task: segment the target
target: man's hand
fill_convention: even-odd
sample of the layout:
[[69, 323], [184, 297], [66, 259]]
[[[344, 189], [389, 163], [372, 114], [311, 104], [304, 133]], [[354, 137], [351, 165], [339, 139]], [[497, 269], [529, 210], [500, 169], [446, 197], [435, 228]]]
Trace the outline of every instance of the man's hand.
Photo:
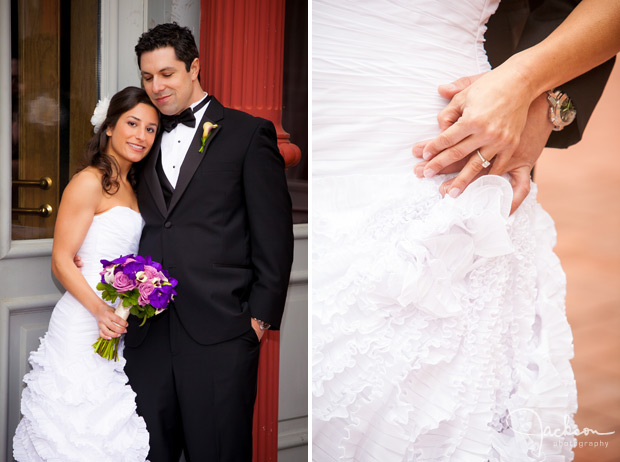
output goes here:
[[259, 342], [261, 341], [265, 331], [261, 329], [259, 323], [256, 319], [252, 318], [251, 321], [252, 328], [254, 329], [259, 340]]
[[78, 255], [76, 255], [73, 260], [75, 265], [79, 268], [81, 269], [83, 267], [83, 263], [81, 259]]
[[[530, 191], [530, 174], [535, 163], [540, 156], [553, 127], [547, 116], [548, 106], [545, 93], [534, 100], [529, 109], [525, 127], [521, 135], [519, 144], [511, 157], [496, 157], [490, 168], [480, 170], [476, 175], [472, 177], [472, 181], [485, 174], [502, 175], [506, 173], [510, 174], [514, 194], [511, 209], [511, 214], [519, 207]], [[441, 193], [456, 196], [469, 185], [458, 176], [445, 182], [440, 186]], [[480, 164], [480, 158], [475, 153], [446, 167], [437, 173], [451, 173], [463, 170], [469, 163]], [[425, 166], [430, 162], [422, 161], [415, 166], [415, 172], [418, 177], [424, 177]], [[424, 148], [424, 142], [416, 145], [415, 156], [421, 157], [420, 147]], [[453, 194], [454, 189], [458, 190], [457, 194]]]

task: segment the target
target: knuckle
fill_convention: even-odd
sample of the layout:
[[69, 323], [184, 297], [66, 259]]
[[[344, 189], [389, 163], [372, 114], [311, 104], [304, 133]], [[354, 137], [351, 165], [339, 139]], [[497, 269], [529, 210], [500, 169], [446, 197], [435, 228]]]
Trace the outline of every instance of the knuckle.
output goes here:
[[510, 131], [506, 129], [503, 129], [498, 132], [498, 138], [500, 143], [505, 146], [508, 146], [512, 144], [514, 140], [514, 136], [513, 135]]
[[506, 137], [509, 132], [500, 125], [496, 123], [488, 123], [484, 124], [481, 124], [480, 130], [484, 137], [487, 143], [497, 143], [504, 144]]
[[438, 136], [437, 141], [438, 146], [443, 147], [447, 147], [452, 145], [451, 140], [449, 136], [444, 133], [443, 133]]
[[531, 187], [529, 183], [530, 182], [526, 183], [522, 186], [522, 192], [524, 197], [528, 195], [530, 193]]
[[508, 141], [508, 145], [507, 145], [510, 151], [512, 151], [516, 150], [520, 143], [520, 136], [516, 135], [512, 135]]
[[447, 151], [448, 154], [451, 159], [457, 161], [463, 158], [468, 154], [463, 151], [463, 148], [457, 145], [451, 148]]
[[470, 116], [467, 121], [467, 125], [472, 132], [485, 134], [485, 136], [488, 136], [487, 131], [488, 133], [489, 127], [480, 117], [473, 116], [473, 117]]
[[515, 196], [517, 196], [520, 198], [519, 203], [521, 203], [529, 193], [531, 189], [529, 182], [520, 182], [514, 187], [515, 192]]
[[474, 157], [469, 161], [468, 166], [473, 173], [476, 174], [480, 173], [483, 169], [482, 163], [478, 157], [477, 155], [474, 159]]

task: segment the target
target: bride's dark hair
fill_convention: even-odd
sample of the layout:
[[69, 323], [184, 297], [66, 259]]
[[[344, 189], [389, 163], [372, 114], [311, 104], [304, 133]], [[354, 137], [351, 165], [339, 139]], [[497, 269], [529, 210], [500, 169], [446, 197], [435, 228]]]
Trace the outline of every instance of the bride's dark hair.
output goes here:
[[[133, 108], [140, 103], [146, 104], [153, 107], [157, 110], [145, 91], [141, 88], [130, 86], [118, 92], [111, 98], [105, 119], [89, 142], [86, 151], [82, 168], [90, 166], [97, 168], [102, 174], [102, 186], [105, 192], [109, 194], [113, 194], [117, 192], [120, 186], [118, 179], [119, 169], [118, 164], [114, 158], [106, 153], [109, 137], [106, 133], [108, 127], [114, 127], [118, 121], [121, 115]], [[128, 173], [128, 179], [134, 190], [136, 186], [136, 166], [133, 164]]]

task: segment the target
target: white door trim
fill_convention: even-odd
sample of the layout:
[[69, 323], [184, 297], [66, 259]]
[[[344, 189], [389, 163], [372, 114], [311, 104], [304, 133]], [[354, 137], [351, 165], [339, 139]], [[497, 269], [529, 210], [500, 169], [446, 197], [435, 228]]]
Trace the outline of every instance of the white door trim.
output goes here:
[[101, 19], [101, 29], [99, 34], [100, 72], [99, 80], [100, 90], [100, 98], [110, 97], [121, 89], [131, 85], [140, 86], [139, 70], [137, 64], [134, 48], [141, 34], [147, 30], [148, 6], [148, 0], [108, 0], [101, 3], [100, 15]]
[[[1, 99], [0, 106], [0, 259], [4, 258], [10, 250], [11, 226], [11, 182], [12, 170], [11, 166], [12, 144], [12, 125], [11, 98], [6, 97]], [[6, 64], [11, 62], [11, 23], [10, 4], [9, 0], [0, 0], [0, 64], [0, 94], [11, 95], [11, 66]]]

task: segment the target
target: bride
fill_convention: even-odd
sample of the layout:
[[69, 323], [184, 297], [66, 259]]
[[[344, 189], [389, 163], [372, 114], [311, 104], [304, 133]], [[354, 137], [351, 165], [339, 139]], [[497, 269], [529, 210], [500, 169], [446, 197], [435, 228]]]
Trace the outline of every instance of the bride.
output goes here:
[[[149, 437], [144, 420], [136, 414], [135, 394], [127, 383], [122, 355], [117, 363], [96, 355], [92, 346], [99, 336], [106, 339], [121, 336], [128, 323], [116, 315], [94, 289], [100, 280], [101, 259], [111, 259], [137, 252], [143, 224], [134, 190], [134, 174], [132, 165], [145, 157], [153, 144], [159, 125], [159, 114], [144, 90], [136, 87], [127, 87], [112, 97], [107, 111], [97, 125], [87, 151], [86, 167], [74, 176], [63, 193], [55, 228], [52, 256], [52, 270], [67, 291], [53, 309], [48, 332], [42, 339], [39, 349], [30, 356], [31, 371], [23, 378], [27, 386], [23, 391], [21, 409], [23, 416], [13, 440], [13, 455], [18, 462], [59, 460], [65, 462], [106, 461], [144, 462], [149, 450]], [[72, 260], [79, 251], [83, 264], [81, 272]]]
[[[490, 70], [483, 46], [484, 25], [499, 1], [314, 0], [313, 4], [312, 365], [313, 461], [403, 461], [572, 460], [576, 387], [571, 367], [572, 337], [565, 313], [565, 276], [553, 249], [555, 238], [554, 222], [536, 201], [536, 185], [514, 214], [510, 214], [513, 191], [508, 176], [484, 175], [458, 194], [440, 195], [439, 187], [452, 177], [440, 174], [418, 179], [413, 171], [412, 145], [439, 136], [436, 116], [447, 103], [435, 93], [438, 84]], [[500, 71], [514, 81], [504, 91], [518, 87], [517, 74]], [[531, 95], [530, 101], [560, 81]], [[597, 35], [598, 47], [606, 37]]]

